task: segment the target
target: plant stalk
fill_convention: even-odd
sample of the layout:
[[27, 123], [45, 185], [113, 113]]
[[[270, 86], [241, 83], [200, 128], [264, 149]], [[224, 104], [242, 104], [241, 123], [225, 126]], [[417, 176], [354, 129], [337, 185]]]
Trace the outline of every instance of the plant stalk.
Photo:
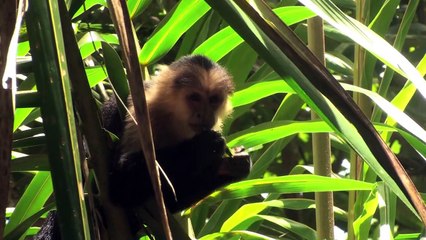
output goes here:
[[[334, 233], [333, 196], [332, 192], [315, 192], [316, 212], [316, 219], [317, 239], [334, 239]], [[313, 156], [314, 172], [316, 175], [327, 176], [331, 176], [331, 163], [330, 159], [331, 155], [330, 139], [328, 133], [317, 133], [312, 135]], [[325, 48], [324, 39], [323, 22], [320, 17], [314, 17], [308, 20], [308, 46], [317, 58], [325, 65]], [[311, 116], [312, 120], [319, 119], [318, 115], [312, 111]]]

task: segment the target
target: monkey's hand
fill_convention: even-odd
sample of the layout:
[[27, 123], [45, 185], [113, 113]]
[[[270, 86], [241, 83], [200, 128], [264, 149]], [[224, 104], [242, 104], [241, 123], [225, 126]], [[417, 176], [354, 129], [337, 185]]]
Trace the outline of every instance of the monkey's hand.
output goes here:
[[[171, 212], [175, 212], [189, 207], [209, 194], [218, 188], [232, 182], [240, 180], [247, 176], [251, 166], [249, 156], [243, 158], [243, 159], [225, 155], [226, 145], [224, 139], [219, 133], [212, 131], [205, 131], [194, 137], [175, 146], [161, 149], [156, 151], [157, 156], [157, 160], [173, 186], [173, 192], [162, 174], [162, 183], [166, 204]], [[153, 196], [153, 192], [148, 173], [145, 165], [142, 152], [129, 153], [121, 154], [117, 165], [111, 177], [113, 198], [115, 197], [117, 202], [127, 206], [131, 206], [140, 205], [149, 196]]]
[[185, 141], [177, 145], [178, 146], [168, 147], [157, 151], [157, 158], [167, 174], [169, 172], [177, 177], [182, 177], [182, 174], [196, 176], [205, 174], [207, 169], [209, 173], [216, 172], [220, 165], [225, 152], [226, 145], [224, 140], [220, 134], [214, 131], [204, 131], [193, 138]]
[[191, 150], [194, 155], [194, 159], [198, 159], [195, 164], [194, 173], [198, 175], [203, 175], [207, 172], [217, 172], [222, 162], [223, 156], [224, 158], [226, 148], [226, 144], [224, 138], [218, 133], [214, 131], [204, 131], [190, 140]]

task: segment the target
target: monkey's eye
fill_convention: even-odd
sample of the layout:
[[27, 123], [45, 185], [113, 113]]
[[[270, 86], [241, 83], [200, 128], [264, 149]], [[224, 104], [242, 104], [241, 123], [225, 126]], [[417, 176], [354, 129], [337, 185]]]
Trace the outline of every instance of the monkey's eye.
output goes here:
[[209, 97], [209, 103], [213, 105], [216, 105], [221, 103], [222, 99], [221, 97], [217, 95], [212, 95], [214, 96]]
[[199, 94], [197, 93], [193, 93], [189, 95], [188, 96], [188, 100], [192, 102], [201, 102], [202, 98], [203, 97]]

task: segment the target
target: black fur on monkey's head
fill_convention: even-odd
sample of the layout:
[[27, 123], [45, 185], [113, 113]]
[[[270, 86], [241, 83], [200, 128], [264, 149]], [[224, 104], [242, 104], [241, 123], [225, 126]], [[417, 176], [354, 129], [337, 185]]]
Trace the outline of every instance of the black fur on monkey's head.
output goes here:
[[175, 68], [175, 69], [188, 65], [192, 66], [197, 65], [200, 67], [205, 69], [206, 70], [210, 70], [219, 65], [208, 58], [204, 56], [200, 55], [189, 55], [184, 57], [183, 57], [177, 61], [173, 62], [170, 66], [170, 68]]

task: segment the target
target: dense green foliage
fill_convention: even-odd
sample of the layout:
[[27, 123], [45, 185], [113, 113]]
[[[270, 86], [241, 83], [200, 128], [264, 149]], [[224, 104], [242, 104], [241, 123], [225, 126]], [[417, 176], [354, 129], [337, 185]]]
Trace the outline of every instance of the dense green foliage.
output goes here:
[[[359, 133], [351, 123], [355, 116], [345, 116], [313, 85], [307, 83], [306, 77], [295, 78], [296, 68], [287, 69], [278, 63], [284, 58], [268, 34], [257, 30], [233, 1], [207, 1], [197, 0], [167, 1], [127, 0], [129, 11], [140, 45], [139, 59], [144, 73], [153, 73], [157, 63], [168, 63], [185, 55], [195, 53], [205, 55], [225, 66], [234, 77], [236, 91], [232, 98], [234, 109], [232, 118], [226, 120], [223, 133], [230, 147], [244, 146], [255, 164], [247, 180], [220, 189], [183, 214], [191, 220], [191, 231], [197, 239], [316, 239], [314, 191], [334, 191], [335, 239], [345, 239], [349, 227], [353, 227], [354, 239], [416, 239], [425, 228], [409, 201], [368, 148], [369, 139]], [[426, 73], [425, 8], [423, 1], [376, 0], [367, 2], [364, 25], [353, 20], [356, 7], [354, 1], [342, 0], [290, 1], [268, 1], [275, 14], [294, 31], [301, 40], [306, 41], [306, 20], [318, 14], [325, 20], [326, 67], [346, 90], [366, 96], [368, 118], [405, 167], [420, 192], [425, 192], [425, 166], [426, 149], [425, 110], [426, 83], [422, 76]], [[9, 209], [6, 214], [9, 220], [4, 233], [5, 239], [22, 239], [35, 233], [40, 225], [37, 220], [54, 208], [52, 181], [49, 170], [56, 171], [48, 159], [45, 134], [40, 108], [40, 96], [35, 86], [35, 79], [40, 63], [34, 62], [35, 48], [31, 50], [24, 24], [18, 47], [18, 91], [15, 115], [12, 169], [13, 182]], [[72, 25], [80, 52], [71, 53], [82, 58], [93, 98], [100, 104], [112, 93], [112, 82], [119, 94], [127, 94], [127, 86], [120, 56], [120, 46], [104, 0], [69, 1], [71, 20], [62, 17], [65, 24]], [[81, 116], [77, 110], [75, 124], [71, 97], [64, 92], [70, 126], [63, 127], [71, 132], [76, 174], [71, 176], [53, 176], [54, 181], [63, 177], [63, 188], [70, 188], [77, 197], [83, 187], [82, 174], [87, 182], [94, 183], [93, 171], [85, 172], [87, 164], [83, 158], [81, 169], [78, 154], [84, 152], [80, 134]], [[311, 133], [331, 133], [333, 177], [313, 176]], [[87, 183], [84, 187], [87, 210], [77, 201], [70, 203], [55, 203], [72, 205], [84, 213], [77, 216], [85, 227], [89, 220], [93, 221], [89, 212], [94, 209], [92, 200], [97, 197]], [[358, 180], [349, 179], [349, 164], [353, 147], [365, 162]], [[370, 51], [355, 62], [356, 43]], [[359, 191], [354, 205], [348, 205], [348, 191]], [[323, 120], [310, 120], [310, 109], [315, 110]], [[55, 48], [58, 57], [65, 53], [66, 45], [62, 44]], [[354, 76], [363, 78], [362, 85], [354, 85]], [[77, 70], [66, 68], [66, 60], [61, 67], [65, 72]], [[26, 26], [30, 25], [32, 15], [26, 15]], [[354, 216], [348, 214], [348, 209], [354, 210]], [[65, 177], [75, 178], [71, 184]], [[61, 17], [56, 11], [54, 21]], [[56, 160], [64, 160], [59, 153]], [[237, 9], [231, 16], [232, 6]], [[53, 57], [45, 62], [58, 60]]]

